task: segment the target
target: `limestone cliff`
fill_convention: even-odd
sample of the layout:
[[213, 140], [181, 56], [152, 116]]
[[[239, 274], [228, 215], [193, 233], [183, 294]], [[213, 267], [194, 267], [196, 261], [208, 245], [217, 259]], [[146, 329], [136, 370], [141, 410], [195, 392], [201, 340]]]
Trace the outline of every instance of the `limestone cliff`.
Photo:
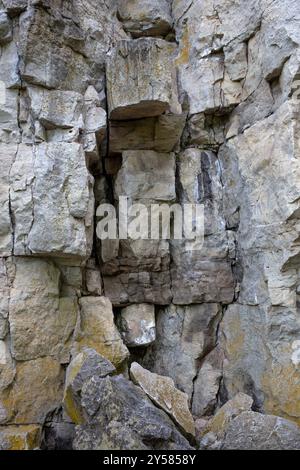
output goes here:
[[[210, 449], [283, 448], [300, 449], [300, 163], [300, 0], [0, 0], [0, 449]], [[104, 203], [119, 207], [119, 196], [150, 209], [155, 203], [204, 205], [204, 243], [200, 250], [187, 239], [121, 239], [99, 240], [95, 231], [100, 218], [97, 207]]]

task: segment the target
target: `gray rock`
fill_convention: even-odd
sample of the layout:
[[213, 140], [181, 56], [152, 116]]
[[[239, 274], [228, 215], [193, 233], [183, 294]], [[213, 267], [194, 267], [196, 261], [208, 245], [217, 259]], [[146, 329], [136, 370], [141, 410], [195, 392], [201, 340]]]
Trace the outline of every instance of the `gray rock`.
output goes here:
[[170, 2], [167, 0], [122, 0], [118, 0], [118, 14], [121, 21], [123, 22], [124, 28], [127, 32], [131, 33], [133, 37], [150, 36], [165, 36], [170, 30], [172, 25], [171, 8]]
[[298, 426], [290, 421], [276, 416], [264, 415], [250, 411], [241, 414], [231, 421], [226, 431], [226, 434], [222, 449], [229, 450], [300, 450], [300, 431]]
[[75, 450], [99, 450], [103, 449], [126, 450], [141, 450], [145, 449], [170, 450], [190, 450], [191, 448], [188, 442], [179, 432], [165, 413], [154, 406], [141, 389], [121, 376], [104, 378], [94, 377], [83, 386], [81, 402], [84, 410], [87, 422], [83, 425], [76, 428], [76, 434], [73, 446]]
[[155, 315], [155, 310], [154, 305], [148, 304], [139, 304], [135, 305], [132, 305], [122, 309], [118, 319], [119, 329], [126, 345], [132, 347], [146, 346], [154, 342], [156, 338]]
[[0, 11], [0, 44], [3, 45], [12, 40], [12, 26], [11, 21], [6, 13], [7, 12]]
[[[125, 120], [159, 116], [168, 110], [176, 114], [181, 114], [181, 107], [178, 102], [176, 76], [175, 68], [172, 59], [174, 52], [174, 45], [160, 39], [142, 38], [137, 40], [119, 42], [115, 49], [111, 52], [107, 62], [107, 84], [109, 115], [111, 120]], [[132, 87], [127, 85], [133, 83]]]

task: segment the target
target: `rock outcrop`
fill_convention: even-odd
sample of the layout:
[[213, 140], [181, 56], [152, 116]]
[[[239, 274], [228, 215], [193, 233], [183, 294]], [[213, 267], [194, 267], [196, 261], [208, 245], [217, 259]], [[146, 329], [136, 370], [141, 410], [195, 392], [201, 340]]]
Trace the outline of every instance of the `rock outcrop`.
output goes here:
[[[196, 419], [196, 438], [201, 449], [300, 449], [299, 427], [300, 337], [299, 305], [300, 287], [300, 168], [299, 164], [300, 114], [300, 9], [299, 0], [52, 0], [0, 0], [0, 449], [150, 449], [190, 449], [195, 447], [194, 423]], [[187, 238], [187, 227], [176, 237], [176, 216], [189, 204], [203, 208], [204, 224], [200, 239]], [[171, 215], [157, 239], [152, 234], [148, 213], [164, 221], [157, 204]], [[99, 236], [106, 214], [116, 231], [110, 239]], [[125, 199], [129, 208], [125, 225], [121, 201]], [[191, 228], [198, 225], [194, 215]]]

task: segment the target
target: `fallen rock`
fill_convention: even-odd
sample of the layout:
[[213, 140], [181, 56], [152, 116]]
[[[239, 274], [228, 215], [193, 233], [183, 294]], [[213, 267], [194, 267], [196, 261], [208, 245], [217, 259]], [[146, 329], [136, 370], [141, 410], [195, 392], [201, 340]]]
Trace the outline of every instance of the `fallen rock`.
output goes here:
[[226, 430], [226, 435], [222, 446], [222, 450], [300, 450], [300, 429], [295, 423], [279, 417], [270, 415], [264, 415], [250, 411], [242, 413], [230, 422]]
[[195, 436], [195, 426], [193, 418], [189, 410], [188, 401], [188, 395], [180, 391], [175, 387], [174, 382], [171, 378], [152, 373], [140, 366], [138, 363], [134, 362], [131, 366], [130, 371], [131, 378], [136, 384], [140, 386], [153, 402], [167, 413], [180, 428], [184, 433], [190, 436]]
[[192, 450], [191, 446], [176, 428], [174, 424], [164, 412], [155, 407], [142, 390], [121, 376], [103, 378], [94, 376], [84, 384], [81, 395], [81, 402], [86, 418], [86, 424], [77, 426], [73, 449], [78, 450], [154, 450]]
[[172, 44], [160, 39], [146, 38], [127, 41], [120, 41], [110, 54], [107, 63], [107, 85], [109, 116], [111, 120], [124, 120], [158, 116], [168, 111], [177, 114], [181, 114], [181, 107], [178, 101], [175, 68], [172, 59], [174, 48]]
[[94, 376], [101, 377], [114, 373], [116, 370], [110, 361], [106, 359], [91, 348], [84, 348], [83, 351], [73, 358], [67, 369], [64, 394], [63, 402], [65, 411], [75, 424], [79, 424], [84, 422], [84, 419], [80, 402], [80, 394], [84, 383]]
[[127, 346], [130, 347], [146, 346], [152, 343], [156, 339], [155, 318], [155, 310], [154, 305], [148, 304], [135, 304], [122, 309], [119, 318], [119, 328], [124, 341]]

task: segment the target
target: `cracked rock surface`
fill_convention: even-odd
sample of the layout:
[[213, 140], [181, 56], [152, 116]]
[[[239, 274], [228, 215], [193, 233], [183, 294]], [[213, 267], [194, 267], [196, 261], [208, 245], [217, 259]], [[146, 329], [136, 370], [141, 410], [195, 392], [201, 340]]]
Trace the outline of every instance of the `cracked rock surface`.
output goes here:
[[[0, 0], [0, 450], [63, 449], [167, 450], [210, 449], [300, 449], [300, 309], [300, 145], [300, 1], [296, 0]], [[203, 204], [204, 214], [204, 245], [184, 239], [122, 239], [98, 240], [96, 228], [101, 219], [96, 208], [101, 204], [112, 204], [118, 217], [119, 196], [149, 209], [155, 202], [166, 205]]]

